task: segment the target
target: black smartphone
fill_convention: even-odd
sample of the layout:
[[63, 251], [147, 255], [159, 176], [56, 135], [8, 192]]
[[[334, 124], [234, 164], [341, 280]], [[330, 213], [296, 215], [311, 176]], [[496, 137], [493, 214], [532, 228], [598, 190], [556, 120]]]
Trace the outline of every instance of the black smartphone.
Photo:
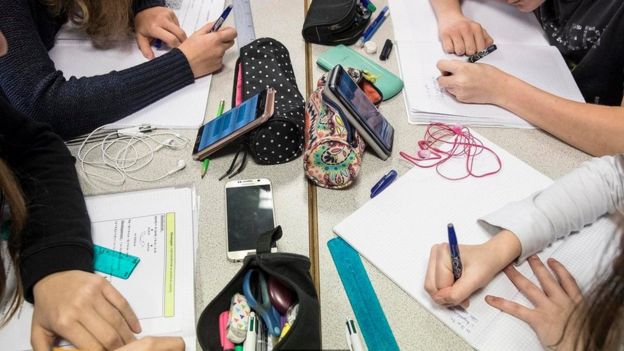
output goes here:
[[238, 106], [224, 113], [220, 116], [201, 126], [198, 131], [196, 140], [193, 151], [193, 158], [196, 160], [202, 160], [226, 145], [240, 136], [252, 130], [266, 121], [273, 115], [274, 111], [275, 90], [270, 88], [246, 100]]
[[334, 107], [340, 109], [343, 114], [347, 119], [347, 122], [353, 126], [367, 143], [381, 159], [385, 160], [391, 155], [393, 143], [394, 129], [391, 125], [364, 93], [351, 78], [341, 65], [337, 65], [330, 71], [327, 87], [323, 92], [324, 97], [326, 102], [330, 103]]

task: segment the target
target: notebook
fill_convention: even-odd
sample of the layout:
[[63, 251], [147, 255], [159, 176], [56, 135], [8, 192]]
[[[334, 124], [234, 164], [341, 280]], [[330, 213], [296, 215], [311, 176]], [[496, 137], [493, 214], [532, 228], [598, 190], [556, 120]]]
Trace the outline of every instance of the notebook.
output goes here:
[[[92, 225], [92, 235], [94, 243], [109, 249], [139, 257], [140, 261], [127, 280], [100, 273], [127, 299], [140, 321], [143, 331], [141, 336], [154, 335], [167, 335], [184, 337], [187, 350], [195, 350], [196, 346], [194, 303], [194, 271], [195, 249], [197, 245], [197, 212], [198, 200], [192, 188], [164, 188], [151, 190], [93, 196], [85, 199]], [[32, 305], [24, 303], [16, 316], [4, 327], [0, 330], [0, 344], [3, 350], [30, 350], [30, 336], [32, 311]]]
[[[511, 201], [520, 200], [551, 184], [551, 180], [483, 137], [478, 137], [500, 156], [504, 166], [498, 174], [482, 178], [470, 178], [459, 181], [450, 181], [439, 176], [434, 169], [413, 168], [384, 191], [334, 227], [334, 231], [389, 278], [476, 349], [484, 350], [542, 350], [539, 341], [528, 325], [489, 306], [483, 299], [488, 294], [504, 297], [531, 307], [531, 305], [504, 275], [500, 274], [486, 287], [471, 297], [469, 309], [448, 309], [435, 304], [423, 288], [431, 245], [447, 241], [446, 225], [450, 222], [454, 223], [460, 244], [479, 244], [490, 238], [492, 233], [477, 222], [478, 218], [494, 211]], [[596, 272], [609, 262], [613, 254], [605, 251], [609, 247], [615, 227], [611, 220], [605, 218], [562, 241], [556, 242], [540, 254], [541, 258], [553, 257], [561, 261], [577, 279], [580, 285], [585, 288], [590, 285]], [[519, 267], [520, 272], [535, 281], [529, 265], [525, 263]], [[458, 159], [444, 167], [465, 167], [464, 161]], [[475, 170], [488, 164], [475, 165]], [[480, 160], [485, 163], [493, 160]]]
[[[441, 59], [456, 59], [465, 61], [466, 57], [445, 54], [438, 38], [436, 17], [428, 0], [402, 1], [390, 0], [399, 64], [405, 87], [404, 91], [409, 122], [415, 124], [426, 124], [433, 121], [481, 126], [525, 128], [535, 127], [509, 111], [495, 105], [461, 103], [453, 96], [440, 88], [437, 83], [440, 73], [435, 64]], [[493, 38], [498, 49], [478, 62], [490, 64], [547, 92], [575, 101], [584, 102], [583, 97], [559, 51], [548, 44], [534, 15], [520, 12], [514, 7], [503, 2], [476, 0], [462, 1], [462, 9], [465, 15], [482, 24]]]

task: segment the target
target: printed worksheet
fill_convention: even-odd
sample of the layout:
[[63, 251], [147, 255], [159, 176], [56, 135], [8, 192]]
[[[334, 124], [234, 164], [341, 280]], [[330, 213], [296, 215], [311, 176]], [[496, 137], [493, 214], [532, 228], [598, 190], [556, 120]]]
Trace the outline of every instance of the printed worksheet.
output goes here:
[[[108, 279], [117, 290], [127, 299], [140, 321], [143, 331], [141, 335], [162, 335], [181, 336], [186, 340], [187, 350], [194, 350], [196, 345], [194, 303], [194, 266], [197, 226], [196, 212], [197, 208], [197, 200], [194, 190], [189, 188], [166, 188], [160, 189], [86, 197], [86, 203], [92, 223], [92, 237], [95, 244], [117, 252], [138, 257], [140, 261], [127, 280], [98, 272]], [[0, 344], [3, 350], [30, 350], [30, 331], [32, 311], [32, 305], [24, 303], [17, 317], [0, 330]]]

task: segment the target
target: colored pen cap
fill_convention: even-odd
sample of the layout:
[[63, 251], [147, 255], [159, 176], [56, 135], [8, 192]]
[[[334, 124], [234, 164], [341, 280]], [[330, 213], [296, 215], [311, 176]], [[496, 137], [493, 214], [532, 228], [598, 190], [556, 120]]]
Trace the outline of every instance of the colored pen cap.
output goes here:
[[277, 279], [272, 276], [270, 276], [268, 280], [268, 284], [270, 300], [272, 305], [282, 314], [286, 314], [289, 308], [293, 303], [293, 295], [292, 291], [283, 284]]
[[386, 39], [379, 58], [383, 61], [388, 59], [388, 58], [393, 47], [393, 44], [391, 40], [390, 39]]

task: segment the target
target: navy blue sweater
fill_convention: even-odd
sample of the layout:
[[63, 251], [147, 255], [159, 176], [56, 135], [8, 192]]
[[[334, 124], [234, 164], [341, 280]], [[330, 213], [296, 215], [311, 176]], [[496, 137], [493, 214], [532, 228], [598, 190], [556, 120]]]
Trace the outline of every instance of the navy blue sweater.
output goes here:
[[[64, 76], [62, 71], [57, 70], [49, 57], [48, 52], [54, 45], [54, 38], [59, 29], [67, 20], [67, 16], [53, 16], [42, 0], [0, 0], [0, 30], [8, 40], [8, 54], [0, 59], [0, 95], [4, 96], [17, 110], [38, 121], [50, 124], [56, 133], [63, 137], [68, 138], [89, 132], [99, 126], [116, 121], [148, 105], [181, 88], [194, 82], [194, 77], [188, 61], [179, 49], [174, 49], [164, 55], [134, 67], [97, 76], [80, 78]], [[133, 7], [134, 13], [150, 7], [164, 5], [164, 0], [136, 0]]]

